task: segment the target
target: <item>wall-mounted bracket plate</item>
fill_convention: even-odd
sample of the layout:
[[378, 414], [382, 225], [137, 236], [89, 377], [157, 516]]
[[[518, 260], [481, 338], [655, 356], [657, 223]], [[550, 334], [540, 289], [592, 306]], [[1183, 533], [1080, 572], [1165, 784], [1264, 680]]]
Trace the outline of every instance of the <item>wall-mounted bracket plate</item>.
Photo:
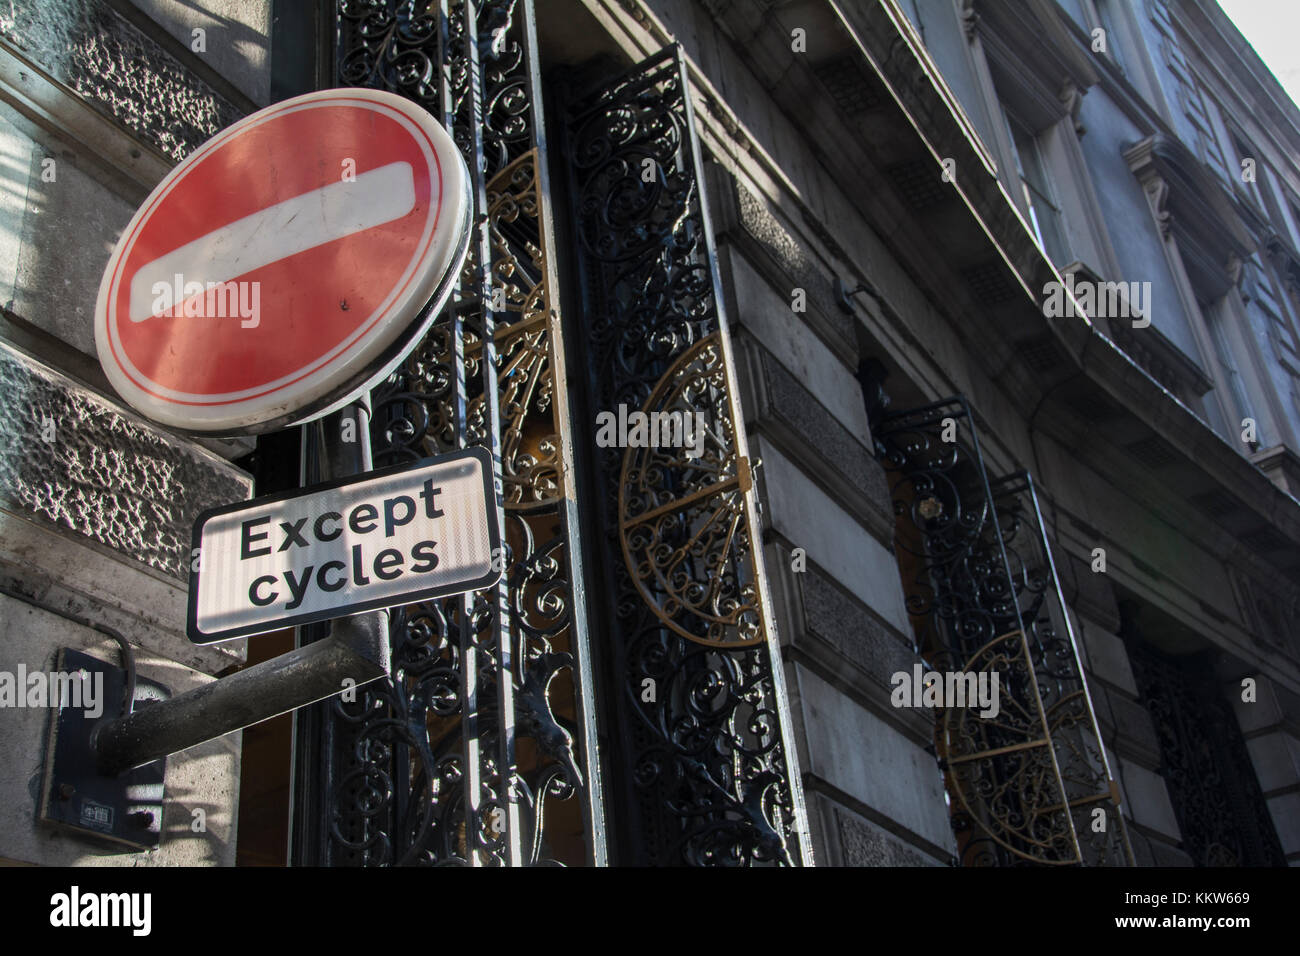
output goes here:
[[[126, 671], [74, 649], [61, 648], [56, 669], [83, 686], [59, 695], [68, 699], [51, 700], [52, 711], [44, 765], [38, 820], [90, 837], [143, 851], [160, 845], [164, 796], [165, 758], [113, 777], [99, 774], [90, 735], [97, 725], [121, 717], [121, 704], [126, 686]], [[157, 683], [138, 677], [133, 705], [136, 710], [168, 698], [171, 691]], [[86, 703], [94, 704], [97, 716], [88, 716]], [[89, 688], [94, 696], [90, 699], [82, 688]]]

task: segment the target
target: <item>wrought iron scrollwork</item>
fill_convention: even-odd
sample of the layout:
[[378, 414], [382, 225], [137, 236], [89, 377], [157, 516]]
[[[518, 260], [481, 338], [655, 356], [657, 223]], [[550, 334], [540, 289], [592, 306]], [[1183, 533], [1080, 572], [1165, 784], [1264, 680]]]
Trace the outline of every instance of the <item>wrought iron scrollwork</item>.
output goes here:
[[506, 546], [502, 584], [483, 592], [395, 609], [391, 616], [392, 679], [359, 689], [356, 703], [333, 701], [325, 729], [327, 837], [322, 862], [358, 865], [532, 865], [605, 860], [585, 620], [573, 586], [580, 552], [570, 490], [571, 436], [563, 390], [563, 347], [554, 298], [555, 279], [540, 116], [532, 4], [526, 0], [457, 0], [442, 4], [341, 0], [338, 9], [340, 83], [383, 87], [418, 101], [447, 124], [476, 181], [476, 236], [449, 307], [399, 369], [373, 393], [372, 441], [376, 466], [420, 459], [470, 444], [486, 445], [501, 463], [498, 478]]
[[990, 489], [1025, 634], [1026, 650], [1032, 662], [1080, 848], [1081, 861], [1089, 865], [1132, 865], [1133, 859], [1124, 818], [1119, 811], [1119, 794], [1111, 775], [1082, 666], [1073, 625], [1062, 594], [1033, 476], [1021, 471], [991, 481]]
[[[1023, 634], [1016, 630], [989, 642], [960, 667], [966, 673], [997, 675], [1002, 686], [997, 717], [980, 717], [978, 706], [952, 707], [943, 711], [943, 752], [948, 784], [959, 808], [957, 816], [965, 829], [975, 825], [1003, 849], [1020, 858], [1043, 864], [1077, 863], [1075, 836], [1062, 810], [1062, 791], [1052, 754], [1052, 740], [1033, 695], [1022, 691], [1035, 680]], [[983, 857], [989, 851], [973, 838], [964, 849], [968, 857], [974, 849]]]
[[757, 589], [757, 572], [749, 548], [744, 497], [752, 487], [748, 461], [735, 453], [721, 341], [710, 335], [683, 353], [664, 374], [647, 401], [643, 414], [669, 417], [649, 420], [667, 422], [669, 434], [693, 432], [697, 446], [683, 455], [683, 446], [630, 448], [624, 453], [619, 485], [619, 529], [624, 560], [641, 597], [666, 626], [686, 639], [704, 644], [731, 647], [762, 643], [765, 638]]
[[906, 606], [917, 634], [917, 650], [934, 669], [1000, 677], [1000, 713], [981, 718], [978, 706], [950, 707], [942, 713], [938, 747], [953, 805], [953, 824], [966, 865], [1056, 864], [1129, 865], [1133, 858], [1090, 700], [1032, 480], [1023, 471], [989, 483], [969, 408], [961, 397], [882, 416], [873, 430], [878, 452], [893, 480], [897, 551], [904, 576]]
[[1141, 698], [1152, 719], [1161, 754], [1161, 773], [1167, 783], [1182, 839], [1181, 846], [1197, 866], [1286, 866], [1286, 861], [1235, 716], [1215, 685], [1212, 668], [1203, 653], [1179, 657], [1161, 652], [1142, 639], [1136, 606], [1128, 601], [1121, 605], [1121, 635], [1125, 639]]
[[430, 5], [405, 2], [393, 3], [382, 0], [340, 0], [337, 11], [339, 44], [338, 77], [340, 85], [379, 88], [405, 96], [436, 114], [441, 112], [438, 101], [440, 89], [440, 20], [436, 7], [430, 12]]
[[767, 612], [744, 436], [739, 421], [701, 179], [699, 154], [681, 52], [674, 47], [640, 64], [624, 78], [572, 104], [565, 125], [584, 302], [583, 316], [593, 411], [655, 413], [695, 439], [596, 448], [602, 521], [611, 550], [621, 549], [624, 561], [602, 567], [610, 678], [621, 691], [614, 707], [620, 745], [612, 750], [623, 860], [640, 864], [737, 865], [810, 863], [799, 779], [790, 742], [782, 676]]

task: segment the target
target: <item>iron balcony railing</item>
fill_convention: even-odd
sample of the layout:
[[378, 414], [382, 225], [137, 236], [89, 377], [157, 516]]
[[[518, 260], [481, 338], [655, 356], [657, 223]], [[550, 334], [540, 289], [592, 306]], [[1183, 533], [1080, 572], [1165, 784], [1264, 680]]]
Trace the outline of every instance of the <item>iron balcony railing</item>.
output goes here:
[[1088, 691], [1074, 628], [1060, 586], [1034, 483], [1027, 471], [989, 480], [969, 404], [960, 396], [879, 417], [872, 428], [877, 450], [889, 474], [896, 521], [896, 545], [918, 653], [936, 670], [997, 674], [1002, 688], [999, 714], [982, 718], [979, 706], [948, 707], [938, 720], [936, 749], [949, 793], [962, 864], [972, 865], [1050, 864], [1131, 865], [1133, 858], [1115, 784]]

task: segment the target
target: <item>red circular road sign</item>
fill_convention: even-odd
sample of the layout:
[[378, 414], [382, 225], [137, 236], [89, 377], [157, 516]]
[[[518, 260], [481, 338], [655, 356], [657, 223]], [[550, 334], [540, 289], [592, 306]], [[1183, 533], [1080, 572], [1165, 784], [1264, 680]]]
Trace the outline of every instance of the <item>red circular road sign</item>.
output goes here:
[[337, 408], [390, 373], [419, 338], [441, 305], [468, 248], [471, 204], [468, 171], [452, 139], [427, 111], [394, 94], [364, 89], [313, 92], [260, 110], [219, 133], [182, 162], [157, 186], [123, 231], [101, 281], [95, 316], [97, 352], [109, 380], [126, 401], [152, 419], [184, 431], [208, 434], [253, 434], [305, 421]]

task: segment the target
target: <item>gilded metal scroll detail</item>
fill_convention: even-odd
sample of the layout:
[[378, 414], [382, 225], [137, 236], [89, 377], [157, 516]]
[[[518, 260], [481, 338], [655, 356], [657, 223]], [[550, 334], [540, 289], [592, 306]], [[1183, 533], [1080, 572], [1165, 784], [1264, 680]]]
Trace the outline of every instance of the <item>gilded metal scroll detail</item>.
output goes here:
[[339, 67], [342, 81], [387, 88], [423, 104], [446, 122], [476, 181], [476, 236], [450, 305], [403, 366], [372, 394], [375, 466], [431, 456], [473, 443], [490, 447], [500, 459], [507, 569], [501, 586], [484, 592], [396, 609], [392, 616], [393, 680], [368, 688], [355, 705], [334, 703], [334, 733], [343, 740], [330, 799], [331, 837], [336, 861], [366, 865], [534, 865], [600, 862], [604, 853], [599, 823], [599, 787], [589, 743], [585, 625], [575, 608], [576, 527], [566, 492], [567, 412], [555, 383], [563, 371], [559, 319], [552, 301], [553, 271], [537, 109], [531, 2], [495, 0], [476, 5], [458, 0], [420, 13], [410, 3], [341, 1]]
[[539, 205], [536, 150], [529, 150], [498, 172], [486, 186], [494, 257], [491, 280], [503, 307], [496, 334], [500, 366], [503, 469], [508, 507], [554, 503], [563, 490], [557, 422], [553, 420], [555, 383], [551, 371], [553, 314], [548, 284], [545, 279], [547, 265], [538, 235]]
[[[1027, 701], [1020, 695], [1002, 694], [999, 714], [993, 718], [980, 717], [977, 706], [953, 707], [944, 711], [943, 720], [946, 779], [966, 818], [1012, 854], [1045, 864], [1065, 864], [1078, 862], [1074, 836], [1062, 812], [1062, 788], [1051, 756], [1052, 739], [1046, 734], [1036, 699]], [[1024, 687], [1034, 678], [1023, 633], [1017, 631], [999, 637], [982, 648], [961, 668], [966, 672], [995, 674], [1010, 687]]]
[[651, 58], [614, 83], [572, 104], [565, 128], [581, 280], [592, 411], [679, 413], [677, 428], [703, 426], [695, 458], [681, 441], [624, 449], [603, 441], [595, 451], [606, 541], [623, 550], [624, 560], [597, 568], [606, 626], [607, 672], [617, 690], [612, 775], [617, 795], [620, 860], [637, 864], [737, 866], [808, 863], [806, 838], [798, 827], [803, 795], [787, 737], [781, 674], [773, 669], [774, 647], [762, 601], [762, 581], [743, 439], [737, 423], [696, 141], [680, 52], [675, 47]]
[[934, 669], [1001, 675], [1000, 714], [980, 718], [977, 706], [948, 708], [940, 721], [939, 755], [953, 803], [952, 821], [966, 865], [1062, 864], [1131, 865], [1132, 855], [1044, 528], [1032, 479], [1023, 471], [989, 482], [966, 400], [956, 398], [885, 416], [875, 430], [876, 448], [893, 480], [896, 538], [908, 609], [917, 638], [917, 650]]
[[[678, 442], [626, 449], [619, 484], [621, 545], [627, 567], [643, 600], [668, 627], [689, 640], [708, 645], [743, 647], [765, 640], [743, 498], [750, 489], [749, 461], [735, 454], [721, 341], [710, 335], [682, 354], [667, 371], [642, 410], [650, 421], [667, 423], [654, 438], [678, 436]], [[687, 447], [686, 436], [691, 431], [697, 447]]]

